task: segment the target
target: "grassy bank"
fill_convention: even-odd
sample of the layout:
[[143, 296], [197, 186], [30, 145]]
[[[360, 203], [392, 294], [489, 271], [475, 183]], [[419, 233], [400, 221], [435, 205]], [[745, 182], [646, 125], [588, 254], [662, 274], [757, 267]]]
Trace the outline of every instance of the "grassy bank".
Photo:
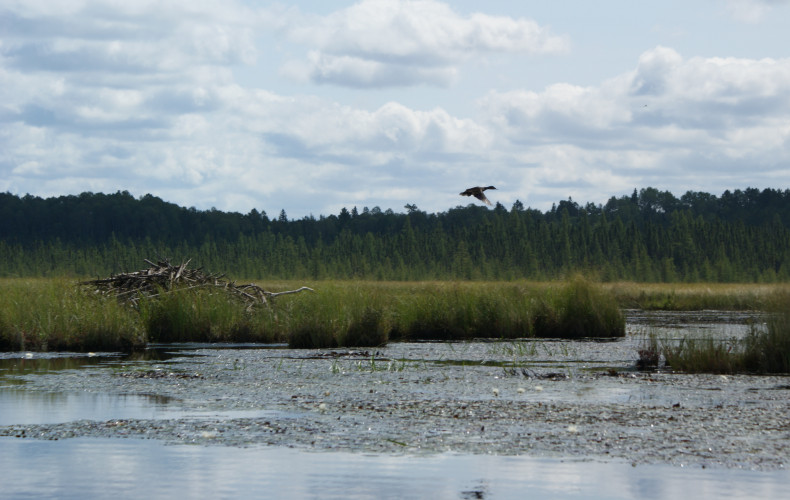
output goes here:
[[[390, 340], [544, 337], [617, 337], [625, 334], [624, 318], [611, 292], [582, 278], [575, 278], [560, 284], [439, 282], [419, 283], [365, 282], [321, 282], [310, 285], [317, 291], [279, 297], [271, 308], [257, 308], [252, 310], [220, 293], [197, 290], [185, 290], [141, 302], [138, 311], [75, 286], [74, 282], [66, 280], [0, 280], [0, 350], [128, 350], [149, 342], [287, 342], [294, 347], [374, 346], [384, 344]], [[269, 290], [288, 289], [294, 284], [266, 284]]]
[[622, 308], [650, 310], [685, 311], [705, 310], [756, 311], [763, 311], [770, 307], [770, 302], [777, 293], [790, 293], [790, 284], [742, 284], [674, 283], [638, 283], [620, 282], [603, 284], [602, 288], [611, 293]]

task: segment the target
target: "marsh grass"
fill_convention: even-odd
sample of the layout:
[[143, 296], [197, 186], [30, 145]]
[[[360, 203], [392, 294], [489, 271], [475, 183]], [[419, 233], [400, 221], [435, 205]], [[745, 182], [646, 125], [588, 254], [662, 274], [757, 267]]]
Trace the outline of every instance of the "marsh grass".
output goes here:
[[455, 340], [477, 338], [514, 338], [531, 336], [532, 322], [528, 312], [531, 293], [516, 285], [482, 283], [476, 286], [465, 283], [430, 283], [414, 285], [398, 294], [391, 306], [391, 315], [393, 322], [391, 337], [395, 339], [428, 340]]
[[663, 356], [667, 366], [673, 370], [690, 373], [753, 373], [757, 374], [774, 373], [790, 373], [790, 293], [782, 289], [765, 298], [765, 309], [767, 313], [767, 322], [763, 325], [752, 325], [748, 334], [742, 338], [730, 338], [724, 339], [708, 336], [697, 338], [684, 338], [678, 341], [659, 340], [652, 334], [639, 350], [638, 369], [649, 369], [657, 367], [659, 356]]
[[73, 281], [62, 279], [42, 279], [38, 280], [3, 280], [0, 284], [0, 350], [32, 350], [43, 351], [50, 350], [95, 351], [128, 350], [145, 344], [144, 332], [134, 312], [113, 300], [89, 293], [74, 286]]
[[388, 340], [389, 324], [386, 306], [389, 297], [385, 287], [378, 284], [361, 285], [354, 283], [328, 282], [317, 286], [317, 292], [295, 296], [283, 307], [285, 301], [281, 299], [273, 306], [279, 317], [278, 326], [292, 348], [319, 348], [345, 346], [376, 346], [386, 344]]
[[773, 285], [753, 284], [674, 283], [670, 284], [654, 283], [637, 283], [622, 282], [601, 285], [603, 289], [609, 291], [622, 308], [631, 309], [678, 311], [717, 310], [749, 310], [760, 311], [765, 310], [776, 293], [788, 293], [790, 285], [784, 284]]
[[738, 349], [738, 339], [730, 339], [723, 341], [709, 337], [695, 339], [691, 338], [683, 339], [675, 345], [664, 345], [663, 354], [666, 360], [666, 364], [674, 370], [690, 373], [732, 373], [745, 371], [742, 352]]
[[[378, 346], [393, 340], [459, 340], [477, 338], [513, 339], [534, 337], [543, 338], [623, 337], [626, 323], [621, 308], [689, 310], [709, 309], [773, 311], [764, 336], [759, 329], [741, 344], [730, 348], [730, 352], [748, 352], [749, 365], [756, 371], [774, 371], [788, 362], [778, 354], [784, 352], [790, 318], [780, 312], [790, 304], [790, 285], [743, 285], [599, 283], [577, 276], [561, 282], [398, 282], [324, 281], [312, 283], [268, 282], [261, 285], [268, 290], [292, 289], [306, 284], [317, 291], [277, 297], [271, 308], [261, 307], [251, 311], [221, 293], [186, 291], [163, 295], [159, 300], [143, 303], [138, 312], [80, 289], [67, 279], [0, 280], [0, 349], [49, 349], [97, 350], [126, 349], [149, 342], [287, 342], [293, 347]], [[670, 352], [670, 362], [680, 363], [684, 354], [715, 349], [698, 340]], [[710, 357], [715, 360], [725, 356], [719, 352]]]
[[167, 293], [161, 293], [158, 297], [145, 299], [139, 305], [140, 318], [150, 342], [267, 342], [284, 341], [277, 337], [277, 331], [268, 312], [260, 313], [260, 309], [249, 311], [244, 303], [227, 294], [211, 289], [178, 290]]
[[551, 293], [545, 294], [535, 315], [534, 336], [550, 338], [617, 337], [625, 336], [625, 320], [618, 304], [613, 295], [581, 276], [577, 276], [559, 286], [552, 289]]
[[743, 356], [745, 366], [751, 371], [766, 373], [790, 373], [790, 292], [784, 290], [773, 295], [768, 306], [769, 315], [764, 330], [753, 328], [744, 341], [744, 351]]
[[577, 277], [565, 283], [485, 283], [429, 282], [425, 283], [323, 282], [310, 285], [318, 291], [278, 297], [270, 306], [248, 310], [245, 305], [222, 293], [207, 289], [177, 290], [141, 301], [137, 310], [92, 293], [68, 280], [4, 281], [0, 318], [0, 348], [7, 350], [29, 349], [36, 350], [126, 350], [152, 342], [286, 342], [294, 348], [385, 345], [389, 340], [456, 340], [478, 338], [510, 339], [528, 337], [618, 337], [624, 335], [625, 321], [613, 298], [597, 284]]

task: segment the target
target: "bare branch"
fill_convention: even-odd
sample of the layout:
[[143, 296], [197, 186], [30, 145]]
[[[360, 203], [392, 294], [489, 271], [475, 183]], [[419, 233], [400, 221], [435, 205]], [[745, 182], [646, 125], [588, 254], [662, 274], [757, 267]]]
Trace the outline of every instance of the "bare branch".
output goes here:
[[270, 292], [254, 284], [236, 285], [235, 282], [224, 280], [224, 274], [204, 274], [201, 269], [188, 269], [189, 260], [177, 266], [173, 266], [167, 259], [160, 259], [157, 263], [144, 259], [151, 267], [140, 271], [115, 275], [108, 278], [80, 282], [81, 285], [95, 287], [97, 292], [107, 295], [112, 295], [131, 304], [136, 307], [142, 297], [151, 298], [177, 290], [187, 290], [197, 288], [220, 288], [242, 300], [248, 304], [248, 311], [257, 305], [268, 305], [268, 299], [282, 295], [314, 290], [308, 287], [279, 292]]

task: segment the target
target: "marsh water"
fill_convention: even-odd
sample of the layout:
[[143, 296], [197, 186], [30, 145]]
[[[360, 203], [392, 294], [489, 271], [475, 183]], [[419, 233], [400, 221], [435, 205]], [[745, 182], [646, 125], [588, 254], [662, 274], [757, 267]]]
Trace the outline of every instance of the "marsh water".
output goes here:
[[660, 314], [629, 311], [626, 338], [610, 342], [533, 340], [448, 343], [395, 343], [376, 349], [290, 350], [281, 345], [162, 345], [131, 356], [108, 353], [0, 353], [0, 498], [199, 497], [354, 498], [782, 498], [790, 486], [790, 474], [786, 469], [790, 446], [790, 379], [782, 377], [695, 375], [636, 371], [637, 350], [649, 333], [669, 341], [687, 336], [712, 335], [725, 341], [745, 335], [760, 317], [728, 313]]

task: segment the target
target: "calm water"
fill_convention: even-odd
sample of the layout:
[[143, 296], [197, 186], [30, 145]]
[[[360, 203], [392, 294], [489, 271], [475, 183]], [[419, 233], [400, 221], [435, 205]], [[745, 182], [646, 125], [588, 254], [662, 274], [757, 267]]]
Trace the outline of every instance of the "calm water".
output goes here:
[[619, 462], [606, 463], [589, 461], [470, 455], [392, 456], [300, 451], [295, 449], [266, 447], [238, 448], [215, 446], [166, 445], [155, 441], [115, 439], [73, 439], [58, 441], [0, 438], [0, 468], [3, 472], [1, 498], [148, 498], [314, 498], [318, 499], [443, 498], [665, 499], [702, 498], [785, 498], [789, 473], [676, 468], [665, 466], [632, 466]]
[[[598, 499], [720, 499], [785, 498], [790, 490], [790, 472], [784, 470], [763, 472], [745, 470], [688, 468], [659, 465], [634, 466], [620, 461], [566, 460], [524, 456], [463, 455], [377, 455], [341, 452], [319, 452], [283, 447], [256, 446], [245, 448], [224, 446], [171, 445], [155, 440], [79, 438], [45, 441], [26, 438], [0, 437], [0, 499], [35, 498], [149, 498], [312, 498], [321, 499], [416, 498], [507, 499], [511, 498]], [[6, 353], [0, 361], [0, 427], [18, 424], [51, 424], [85, 420], [100, 422], [116, 419], [157, 419], [267, 417], [271, 410], [203, 412], [185, 410], [181, 402], [160, 396], [140, 394], [67, 393], [28, 391], [17, 377], [72, 370], [108, 370], [118, 363], [147, 365], [148, 359], [131, 360], [114, 357], [75, 357], [56, 355], [50, 359]], [[605, 345], [607, 351], [614, 351], [618, 345]]]

